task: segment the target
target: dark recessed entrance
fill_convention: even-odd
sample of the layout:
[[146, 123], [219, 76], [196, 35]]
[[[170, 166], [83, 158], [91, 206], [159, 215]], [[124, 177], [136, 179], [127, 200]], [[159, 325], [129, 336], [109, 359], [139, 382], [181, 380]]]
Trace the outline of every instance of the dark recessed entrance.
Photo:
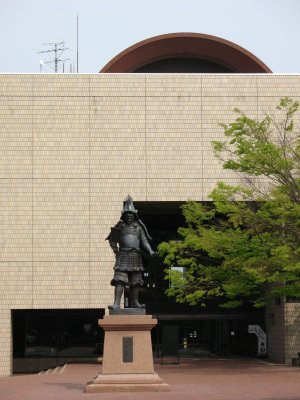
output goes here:
[[[158, 327], [151, 333], [156, 357], [162, 357], [164, 350], [163, 335], [164, 327], [173, 325], [178, 342], [178, 351], [179, 357], [195, 357], [220, 355], [225, 356], [232, 355], [257, 357], [257, 338], [253, 335], [248, 334], [248, 325], [257, 324], [264, 328], [264, 309], [254, 309], [248, 305], [231, 310], [225, 310], [219, 307], [216, 302], [212, 302], [205, 308], [176, 303], [174, 299], [166, 296], [165, 291], [169, 284], [164, 278], [164, 271], [165, 267], [161, 259], [157, 258], [146, 260], [147, 270], [145, 274], [146, 286], [142, 300], [147, 306], [147, 313], [155, 315], [158, 319]], [[179, 239], [177, 231], [185, 222], [180, 209], [182, 202], [134, 202], [140, 218], [144, 222], [153, 238], [152, 246], [154, 250], [158, 244], [164, 241]], [[168, 329], [169, 335], [172, 330]]]

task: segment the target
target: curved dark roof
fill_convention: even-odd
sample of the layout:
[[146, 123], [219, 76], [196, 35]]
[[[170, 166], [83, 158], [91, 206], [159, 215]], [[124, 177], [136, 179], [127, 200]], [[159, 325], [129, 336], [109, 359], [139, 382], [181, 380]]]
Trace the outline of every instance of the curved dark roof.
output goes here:
[[[160, 72], [159, 65], [163, 65], [172, 64], [172, 61], [181, 60], [181, 65], [183, 59], [189, 60], [186, 64], [200, 65], [202, 60], [204, 64], [214, 66], [212, 71], [200, 70], [196, 70], [191, 72], [222, 72], [245, 73], [270, 73], [272, 72], [263, 62], [250, 52], [234, 43], [221, 38], [209, 35], [193, 33], [172, 33], [153, 37], [137, 43], [123, 51], [115, 57], [101, 69], [100, 73]], [[187, 71], [181, 71], [179, 66], [179, 71], [161, 71], [164, 72], [189, 72]]]

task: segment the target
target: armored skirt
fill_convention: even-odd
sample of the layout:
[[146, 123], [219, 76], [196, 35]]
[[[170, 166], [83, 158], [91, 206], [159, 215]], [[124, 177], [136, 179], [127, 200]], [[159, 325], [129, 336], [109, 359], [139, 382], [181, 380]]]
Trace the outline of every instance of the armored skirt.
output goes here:
[[125, 250], [121, 249], [118, 254], [116, 258], [115, 267], [114, 265], [114, 270], [131, 272], [134, 271], [144, 271], [144, 269], [141, 255], [140, 255], [139, 251], [132, 249]]
[[143, 277], [143, 272], [145, 269], [143, 265], [142, 258], [139, 252], [132, 249], [126, 251], [121, 249], [117, 255], [115, 264], [114, 269], [115, 270], [113, 278], [110, 285], [115, 286], [119, 284], [126, 286], [141, 286], [144, 284]]

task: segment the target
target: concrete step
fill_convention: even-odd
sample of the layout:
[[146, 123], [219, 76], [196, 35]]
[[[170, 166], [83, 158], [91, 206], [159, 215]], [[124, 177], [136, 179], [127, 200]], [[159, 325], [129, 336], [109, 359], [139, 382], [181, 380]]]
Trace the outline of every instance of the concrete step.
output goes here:
[[55, 369], [51, 368], [49, 369], [45, 372], [46, 376], [48, 374], [52, 374], [54, 370]]
[[43, 370], [38, 373], [39, 375], [56, 374], [63, 373], [67, 365], [66, 363], [65, 365], [61, 365], [53, 368], [51, 368], [47, 370]]

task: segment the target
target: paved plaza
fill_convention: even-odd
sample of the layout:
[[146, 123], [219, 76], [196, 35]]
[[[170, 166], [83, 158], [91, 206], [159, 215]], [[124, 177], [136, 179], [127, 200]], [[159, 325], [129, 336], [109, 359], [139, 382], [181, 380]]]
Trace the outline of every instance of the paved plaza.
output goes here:
[[110, 393], [88, 394], [83, 392], [86, 383], [98, 374], [102, 366], [94, 364], [69, 364], [55, 373], [27, 375], [16, 375], [5, 378], [0, 378], [0, 400], [69, 400], [88, 399], [111, 400], [192, 400], [197, 399], [214, 400], [300, 400], [300, 368], [285, 365], [273, 364], [255, 360], [215, 359], [199, 359], [197, 360], [181, 360], [179, 365], [175, 364], [163, 365], [155, 364], [155, 369], [163, 380], [171, 386], [171, 392], [143, 393]]

